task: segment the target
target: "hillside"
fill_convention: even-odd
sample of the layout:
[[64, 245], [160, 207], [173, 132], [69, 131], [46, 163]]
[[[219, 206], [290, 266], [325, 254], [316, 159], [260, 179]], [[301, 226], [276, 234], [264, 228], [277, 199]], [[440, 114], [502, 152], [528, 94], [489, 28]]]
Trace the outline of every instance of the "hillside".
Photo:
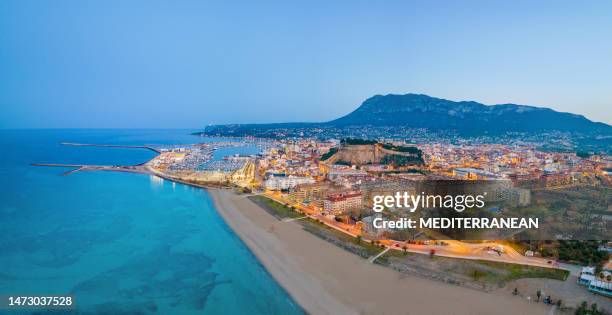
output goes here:
[[467, 101], [458, 102], [417, 94], [396, 95], [390, 94], [385, 96], [379, 95], [373, 96], [365, 101], [354, 111], [345, 116], [326, 123], [333, 126], [370, 125], [379, 126], [396, 126], [400, 125], [406, 127], [435, 129], [449, 129], [456, 130], [462, 133], [481, 133], [528, 132], [560, 131], [590, 133], [612, 133], [612, 127], [606, 124], [593, 122], [580, 115], [558, 112], [548, 108], [511, 104], [504, 104], [488, 106], [477, 102]]
[[484, 136], [507, 143], [516, 140], [540, 144], [544, 150], [566, 151], [605, 152], [612, 153], [612, 126], [598, 122], [593, 122], [581, 115], [559, 112], [546, 108], [512, 104], [486, 105], [471, 101], [452, 101], [419, 94], [393, 95], [375, 95], [364, 101], [356, 110], [340, 118], [326, 122], [310, 123], [306, 122], [288, 123], [213, 125], [195, 134], [209, 136], [251, 137], [282, 139], [306, 137], [322, 139], [336, 139], [350, 137], [372, 139], [391, 138], [418, 141], [430, 141], [433, 137], [450, 141]]
[[332, 150], [329, 155], [321, 159], [328, 164], [347, 164], [352, 165], [381, 164], [391, 164], [396, 166], [423, 165], [422, 152], [415, 147], [399, 147], [386, 144], [377, 143], [373, 140], [372, 143], [353, 142], [349, 139], [344, 141], [339, 147]]

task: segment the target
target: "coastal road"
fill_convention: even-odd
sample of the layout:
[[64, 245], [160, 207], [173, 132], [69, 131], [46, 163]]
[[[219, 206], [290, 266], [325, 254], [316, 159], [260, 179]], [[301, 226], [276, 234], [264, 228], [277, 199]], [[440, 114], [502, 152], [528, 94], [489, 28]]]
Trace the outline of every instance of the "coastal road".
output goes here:
[[[415, 244], [410, 244], [402, 241], [388, 240], [382, 240], [378, 241], [389, 249], [403, 251], [406, 246], [406, 251], [416, 253], [429, 255], [432, 249], [435, 250], [435, 255], [444, 257], [466, 259], [492, 261], [525, 265], [562, 269], [568, 270], [575, 273], [573, 266], [560, 265], [549, 260], [535, 257], [527, 257], [519, 253], [509, 246], [503, 246], [503, 253], [499, 253], [490, 249], [501, 246], [495, 242], [469, 243], [453, 240], [443, 240], [449, 245]], [[347, 224], [330, 219], [320, 214], [315, 210], [296, 203], [289, 202], [271, 193], [266, 193], [262, 195], [282, 204], [290, 204], [311, 218], [320, 221], [326, 225], [339, 231], [354, 237], [361, 236], [361, 230], [353, 225]], [[372, 242], [364, 237], [364, 241]]]

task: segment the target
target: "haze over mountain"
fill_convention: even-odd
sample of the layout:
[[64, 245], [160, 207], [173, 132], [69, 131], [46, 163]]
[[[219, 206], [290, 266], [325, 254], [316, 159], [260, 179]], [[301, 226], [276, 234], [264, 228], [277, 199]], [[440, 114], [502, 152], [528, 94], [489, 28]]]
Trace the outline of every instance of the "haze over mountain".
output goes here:
[[526, 132], [563, 131], [589, 133], [597, 132], [608, 133], [612, 132], [612, 127], [604, 123], [594, 122], [581, 115], [558, 112], [551, 109], [531, 106], [512, 104], [486, 105], [471, 101], [463, 101], [457, 102], [428, 96], [420, 94], [412, 94], [398, 95], [390, 94], [388, 95], [376, 95], [366, 100], [354, 111], [345, 116], [325, 123], [334, 126], [364, 125], [385, 126], [400, 126], [419, 128], [427, 128], [432, 130], [449, 129], [471, 133], [500, 133], [513, 131]]

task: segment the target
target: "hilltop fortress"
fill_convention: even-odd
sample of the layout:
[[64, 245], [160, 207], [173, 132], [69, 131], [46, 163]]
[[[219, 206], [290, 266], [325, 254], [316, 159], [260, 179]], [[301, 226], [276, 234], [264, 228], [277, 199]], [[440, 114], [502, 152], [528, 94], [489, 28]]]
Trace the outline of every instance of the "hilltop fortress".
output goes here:
[[363, 140], [347, 139], [342, 141], [339, 147], [332, 150], [325, 156], [320, 159], [328, 165], [336, 164], [364, 165], [369, 164], [392, 164], [396, 166], [415, 166], [424, 164], [421, 151], [415, 147], [396, 146], [389, 144], [378, 143], [377, 141]]

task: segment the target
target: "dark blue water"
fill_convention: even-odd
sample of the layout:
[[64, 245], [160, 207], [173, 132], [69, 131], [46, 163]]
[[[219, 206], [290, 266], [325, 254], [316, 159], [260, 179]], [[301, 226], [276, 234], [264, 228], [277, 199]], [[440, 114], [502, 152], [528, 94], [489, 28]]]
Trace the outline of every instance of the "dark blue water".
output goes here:
[[119, 165], [143, 163], [155, 154], [144, 149], [130, 149], [60, 146], [60, 142], [100, 143], [141, 145], [154, 144], [190, 143], [209, 140], [191, 136], [187, 130], [0, 130], [0, 178], [2, 185], [0, 192], [0, 295], [17, 294], [71, 294], [75, 297], [78, 310], [90, 314], [126, 313], [165, 314], [297, 314], [304, 313], [270, 276], [216, 212], [208, 194], [203, 190], [169, 182], [145, 175], [107, 172], [80, 172], [67, 176], [59, 176], [65, 169], [28, 166], [37, 162], [106, 164]]

